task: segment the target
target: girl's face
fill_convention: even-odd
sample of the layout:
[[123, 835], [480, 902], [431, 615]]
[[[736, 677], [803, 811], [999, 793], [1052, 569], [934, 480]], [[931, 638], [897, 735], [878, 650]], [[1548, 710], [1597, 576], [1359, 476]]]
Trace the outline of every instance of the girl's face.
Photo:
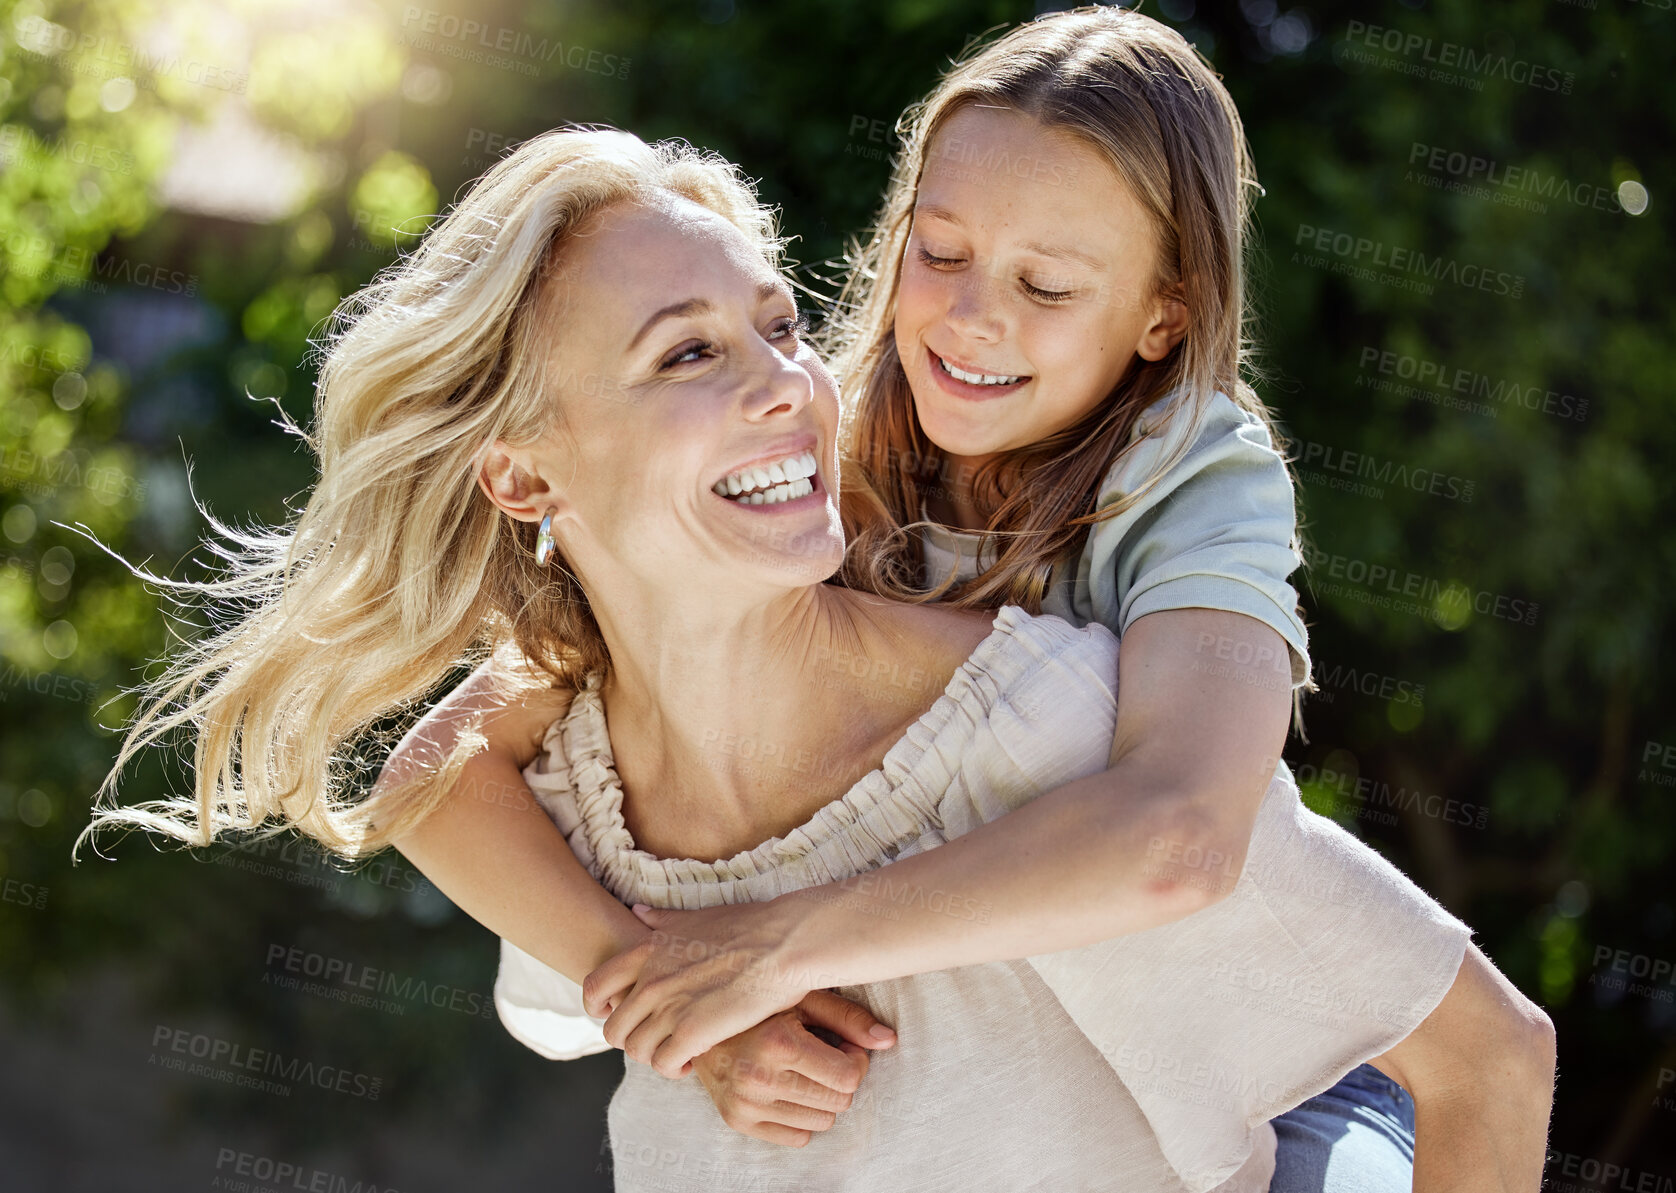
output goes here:
[[1105, 399], [1138, 356], [1161, 360], [1186, 330], [1186, 307], [1151, 293], [1156, 261], [1155, 233], [1137, 200], [1106, 160], [1079, 139], [1012, 110], [973, 106], [952, 114], [929, 144], [900, 275], [894, 334], [922, 428], [947, 455], [970, 462], [1032, 444], [1076, 422]]

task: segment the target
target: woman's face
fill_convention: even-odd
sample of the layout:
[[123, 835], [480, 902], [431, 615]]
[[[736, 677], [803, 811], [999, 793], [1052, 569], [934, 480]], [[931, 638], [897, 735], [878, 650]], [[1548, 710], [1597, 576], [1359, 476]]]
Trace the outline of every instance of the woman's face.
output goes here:
[[555, 323], [548, 371], [560, 417], [555, 430], [524, 454], [536, 479], [527, 503], [534, 518], [555, 507], [554, 534], [567, 560], [590, 588], [629, 577], [656, 590], [719, 593], [731, 588], [801, 587], [826, 579], [841, 563], [844, 543], [835, 490], [838, 404], [835, 381], [802, 339], [792, 290], [737, 228], [708, 209], [676, 196], [609, 208], [561, 248], [546, 309]]
[[1153, 295], [1156, 236], [1143, 209], [1108, 161], [1079, 139], [1009, 109], [965, 107], [949, 117], [929, 144], [900, 275], [895, 326], [896, 341], [921, 425], [930, 439], [952, 457], [978, 458], [1027, 446], [1077, 422], [1108, 396], [1137, 356], [1160, 360], [1179, 338], [1186, 308]]

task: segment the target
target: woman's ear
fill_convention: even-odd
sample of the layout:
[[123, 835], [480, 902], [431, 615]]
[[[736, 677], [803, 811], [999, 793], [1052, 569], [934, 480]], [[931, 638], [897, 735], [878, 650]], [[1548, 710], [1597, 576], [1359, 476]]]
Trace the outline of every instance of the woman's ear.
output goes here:
[[563, 494], [546, 479], [540, 466], [527, 451], [511, 447], [497, 438], [487, 446], [477, 474], [477, 485], [493, 504], [514, 519], [533, 522], [538, 521], [551, 509], [558, 518], [569, 511], [569, 503]]
[[1190, 319], [1184, 291], [1177, 285], [1167, 290], [1157, 298], [1152, 321], [1141, 336], [1136, 351], [1144, 360], [1156, 362], [1167, 356], [1186, 334]]

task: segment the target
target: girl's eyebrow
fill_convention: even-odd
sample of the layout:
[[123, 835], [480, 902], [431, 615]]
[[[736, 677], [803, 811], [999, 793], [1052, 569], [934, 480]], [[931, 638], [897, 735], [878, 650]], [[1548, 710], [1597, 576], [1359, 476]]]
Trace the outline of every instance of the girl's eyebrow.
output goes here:
[[1053, 246], [1032, 242], [1020, 246], [1026, 251], [1039, 255], [1062, 260], [1097, 271], [1105, 271], [1107, 267], [1105, 263], [1092, 256], [1066, 246]]
[[[1108, 268], [1106, 263], [1093, 256], [1067, 246], [1053, 246], [1031, 241], [1020, 246], [1026, 251], [1038, 255], [1066, 261], [1095, 271], [1104, 272]], [[927, 204], [914, 207], [914, 217], [936, 219], [964, 228], [964, 222], [951, 210], [935, 205]]]

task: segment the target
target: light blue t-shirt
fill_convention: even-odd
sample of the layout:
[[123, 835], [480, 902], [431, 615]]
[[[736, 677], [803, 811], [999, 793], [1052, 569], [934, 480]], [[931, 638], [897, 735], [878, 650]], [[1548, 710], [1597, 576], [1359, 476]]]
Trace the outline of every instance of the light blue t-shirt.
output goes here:
[[[1057, 565], [1041, 610], [1081, 626], [1096, 620], [1120, 636], [1137, 617], [1162, 610], [1197, 606], [1246, 614], [1274, 628], [1288, 645], [1292, 687], [1310, 684], [1308, 636], [1289, 577], [1303, 562], [1297, 543], [1295, 498], [1290, 477], [1263, 421], [1220, 392], [1211, 399], [1189, 452], [1132, 508], [1092, 527], [1076, 561]], [[1098, 505], [1103, 508], [1137, 487], [1154, 463], [1172, 451], [1177, 437], [1192, 433], [1185, 408], [1154, 434], [1170, 395], [1163, 396], [1137, 418], [1130, 442], [1143, 439], [1114, 464], [1102, 482]], [[968, 579], [993, 562], [994, 544], [980, 554], [981, 534], [934, 525], [922, 532], [927, 583], [938, 583], [953, 570], [959, 582]]]

